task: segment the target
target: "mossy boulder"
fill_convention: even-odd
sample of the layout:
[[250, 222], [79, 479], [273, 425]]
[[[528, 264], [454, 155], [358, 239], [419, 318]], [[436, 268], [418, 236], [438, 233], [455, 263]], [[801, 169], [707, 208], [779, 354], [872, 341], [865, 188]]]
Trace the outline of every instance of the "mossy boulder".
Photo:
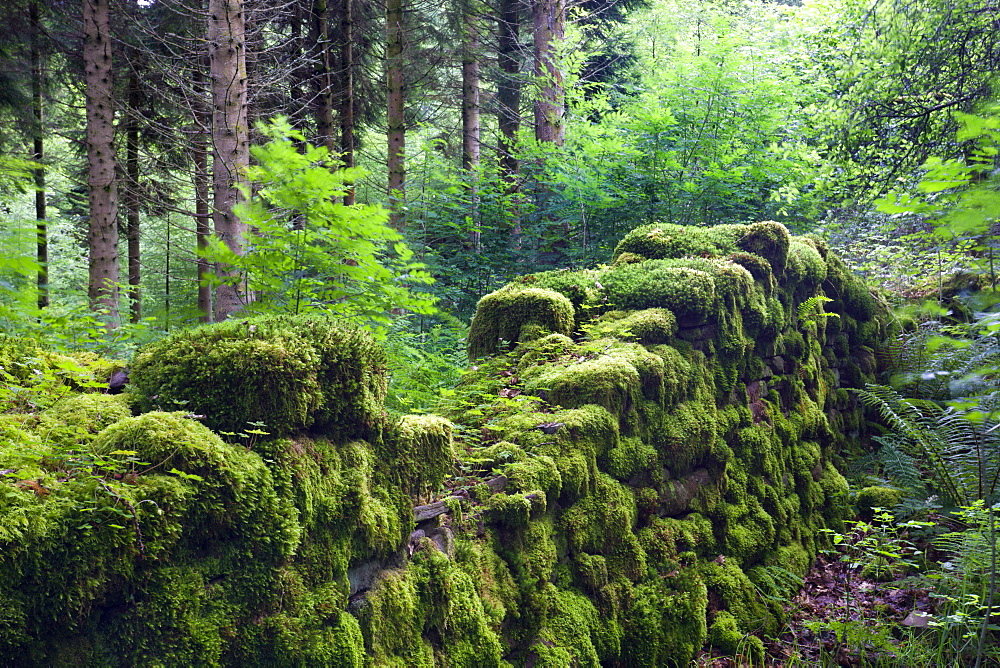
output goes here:
[[791, 239], [788, 230], [778, 222], [766, 221], [749, 225], [736, 244], [739, 249], [762, 257], [768, 260], [771, 265], [774, 275], [780, 277], [784, 272]]
[[112, 395], [96, 393], [75, 393], [67, 396], [39, 414], [35, 430], [46, 439], [63, 446], [86, 445], [104, 428], [124, 419], [132, 417], [129, 399], [126, 395]]
[[453, 424], [447, 419], [433, 415], [412, 415], [402, 417], [390, 441], [393, 452], [391, 457], [395, 467], [399, 467], [405, 475], [398, 476], [405, 489], [413, 496], [419, 496], [436, 492], [451, 469], [454, 462], [453, 445]]
[[697, 320], [706, 320], [711, 313], [715, 302], [715, 282], [711, 274], [700, 270], [677, 266], [668, 260], [649, 260], [638, 264], [630, 264], [607, 271], [602, 278], [608, 303], [616, 309], [639, 310], [657, 308], [667, 308], [677, 316]]
[[654, 308], [634, 312], [614, 311], [606, 313], [596, 320], [588, 331], [589, 336], [595, 339], [602, 338], [612, 338], [622, 341], [634, 341], [648, 345], [664, 344], [670, 342], [677, 330], [677, 322], [673, 312], [665, 308]]
[[575, 313], [572, 302], [560, 292], [539, 288], [507, 288], [484, 296], [478, 303], [476, 314], [472, 321], [468, 338], [470, 359], [474, 360], [504, 350], [509, 350], [513, 343], [534, 339], [550, 333], [568, 335], [573, 331]]
[[386, 385], [386, 355], [366, 332], [336, 325], [332, 319], [319, 316], [304, 316], [233, 321], [181, 332], [143, 349], [133, 360], [130, 378], [139, 410], [183, 410], [204, 416], [205, 424], [218, 431], [241, 433], [256, 426], [276, 437], [311, 427], [345, 440], [367, 437], [382, 424], [382, 406]]
[[855, 500], [858, 514], [863, 520], [870, 521], [875, 517], [876, 509], [891, 511], [902, 501], [903, 495], [901, 490], [885, 486], [868, 486], [858, 491]]
[[707, 590], [702, 582], [688, 575], [679, 574], [669, 578], [657, 578], [635, 588], [634, 597], [625, 618], [622, 646], [626, 665], [647, 668], [687, 665], [700, 649], [707, 638]]
[[[736, 242], [744, 233], [746, 226], [740, 225], [722, 225], [705, 228], [663, 223], [657, 223], [636, 228], [627, 234], [618, 244], [611, 259], [618, 261], [623, 255], [639, 256], [646, 259], [667, 259], [694, 256], [720, 256], [736, 250]], [[627, 258], [631, 263], [634, 258]]]

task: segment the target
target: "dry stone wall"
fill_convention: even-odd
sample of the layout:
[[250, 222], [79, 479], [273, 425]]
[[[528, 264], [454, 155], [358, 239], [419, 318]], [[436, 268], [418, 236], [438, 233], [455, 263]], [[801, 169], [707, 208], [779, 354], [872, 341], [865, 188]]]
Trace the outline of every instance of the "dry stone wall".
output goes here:
[[[9, 402], [0, 430], [0, 656], [31, 657], [36, 665], [443, 666], [684, 666], [705, 644], [759, 660], [764, 647], [754, 634], [776, 633], [784, 620], [782, 606], [819, 549], [823, 528], [840, 528], [847, 485], [838, 468], [840, 449], [865, 434], [864, 416], [848, 390], [875, 379], [877, 345], [887, 334], [882, 307], [818, 238], [793, 237], [777, 222], [698, 228], [651, 224], [623, 238], [608, 267], [527, 275], [481, 300], [468, 340], [473, 367], [442, 416], [393, 417], [384, 412], [385, 357], [371, 338], [322, 318], [271, 318], [213, 326], [175, 335], [141, 352], [134, 361], [131, 394], [115, 398], [50, 374], [73, 398], [50, 401], [32, 379], [67, 366], [25, 340], [0, 339], [0, 359], [17, 386], [38, 393], [39, 411]], [[84, 359], [81, 367], [106, 377], [112, 369], [97, 359]]]

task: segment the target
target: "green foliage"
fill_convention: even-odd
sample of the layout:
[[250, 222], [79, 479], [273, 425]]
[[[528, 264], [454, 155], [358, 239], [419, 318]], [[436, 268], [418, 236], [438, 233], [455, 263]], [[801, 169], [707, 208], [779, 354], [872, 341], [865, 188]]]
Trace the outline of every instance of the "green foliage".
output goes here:
[[969, 145], [950, 141], [955, 128], [952, 112], [970, 112], [993, 95], [993, 76], [1000, 54], [990, 16], [981, 0], [901, 2], [842, 0], [836, 2], [808, 4], [803, 15], [822, 19], [822, 25], [805, 36], [814, 51], [814, 70], [837, 93], [819, 105], [817, 119], [835, 134], [830, 138], [847, 170], [855, 175], [857, 191], [880, 193], [894, 186], [896, 178], [905, 178], [931, 155], [945, 154], [950, 158], [963, 154]]
[[345, 193], [345, 185], [364, 176], [360, 170], [333, 170], [336, 164], [326, 148], [303, 144], [301, 150], [294, 140], [304, 143], [304, 137], [280, 117], [259, 129], [271, 141], [251, 149], [257, 164], [249, 168], [247, 175], [252, 185], [243, 192], [247, 200], [234, 210], [249, 227], [244, 255], [233, 253], [214, 236], [205, 257], [238, 270], [234, 279], [217, 276], [211, 282], [244, 281], [257, 298], [246, 306], [250, 312], [298, 314], [318, 310], [333, 313], [337, 316], [386, 323], [390, 309], [402, 308], [421, 314], [433, 313], [433, 297], [410, 290], [411, 285], [432, 283], [432, 279], [402, 241], [402, 235], [387, 224], [388, 212], [376, 206], [345, 206], [335, 201]]

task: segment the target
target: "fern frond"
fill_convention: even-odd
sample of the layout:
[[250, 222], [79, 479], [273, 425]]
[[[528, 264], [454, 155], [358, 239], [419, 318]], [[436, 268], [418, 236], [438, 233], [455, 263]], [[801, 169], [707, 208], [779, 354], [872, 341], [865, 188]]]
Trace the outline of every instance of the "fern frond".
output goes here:
[[878, 462], [883, 473], [898, 487], [913, 496], [926, 498], [926, 492], [922, 473], [919, 468], [917, 460], [904, 451], [902, 439], [893, 434], [873, 438], [883, 446], [875, 454], [875, 458]]

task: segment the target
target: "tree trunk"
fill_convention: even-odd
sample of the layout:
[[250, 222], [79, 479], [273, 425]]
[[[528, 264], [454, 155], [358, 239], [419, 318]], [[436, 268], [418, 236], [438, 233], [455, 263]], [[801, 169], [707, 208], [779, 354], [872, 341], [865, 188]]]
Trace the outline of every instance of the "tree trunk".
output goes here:
[[118, 281], [119, 283], [116, 170], [116, 159], [114, 149], [112, 66], [112, 43], [110, 37], [110, 16], [108, 0], [83, 0], [84, 62], [86, 89], [86, 137], [88, 158], [89, 226], [88, 240], [89, 260], [88, 293], [92, 309], [105, 311], [103, 318], [109, 328], [117, 327], [119, 310]]
[[403, 57], [403, 0], [387, 0], [386, 11], [387, 27], [386, 70], [387, 92], [387, 123], [388, 145], [387, 165], [388, 171], [388, 197], [390, 212], [390, 224], [399, 231], [405, 227], [405, 220], [402, 211], [405, 193], [405, 135]]
[[338, 152], [334, 132], [333, 109], [334, 105], [333, 88], [333, 70], [331, 62], [331, 45], [328, 24], [328, 0], [314, 0], [311, 19], [310, 42], [313, 46], [313, 59], [316, 69], [313, 79], [316, 110], [316, 144], [326, 146], [332, 156]]
[[[249, 163], [249, 133], [247, 117], [247, 77], [245, 53], [245, 30], [242, 0], [209, 0], [208, 38], [213, 112], [212, 117], [213, 161], [213, 217], [216, 236], [234, 253], [243, 255], [246, 226], [233, 214], [233, 207], [242, 197], [238, 186], [243, 182], [245, 169]], [[230, 281], [217, 287], [215, 303], [215, 321], [221, 321], [243, 308], [249, 298], [245, 285], [235, 270], [227, 266], [217, 266], [216, 275], [228, 277]]]
[[479, 18], [476, 14], [477, 7], [472, 1], [464, 3], [463, 12], [462, 55], [462, 105], [463, 147], [462, 166], [464, 170], [473, 171], [478, 168], [480, 161], [480, 75], [479, 52]]
[[[212, 292], [209, 284], [210, 262], [204, 255], [211, 232], [210, 193], [210, 180], [208, 166], [208, 140], [211, 123], [211, 116], [207, 107], [202, 104], [202, 95], [196, 95], [194, 114], [195, 132], [193, 142], [193, 158], [194, 168], [193, 181], [195, 200], [196, 241], [198, 252], [198, 257], [196, 262], [198, 278], [198, 309], [201, 315], [201, 322], [206, 323], [212, 322]], [[198, 93], [203, 92], [204, 76], [202, 69], [196, 69], [195, 78]]]
[[[354, 149], [354, 54], [353, 50], [354, 26], [352, 0], [341, 0], [341, 88], [340, 111], [342, 160], [346, 169], [355, 166]], [[355, 203], [355, 192], [353, 186], [348, 186], [344, 196], [344, 205], [351, 205]]]
[[309, 63], [307, 42], [303, 33], [303, 26], [307, 12], [303, 10], [303, 4], [310, 0], [298, 0], [294, 4], [290, 21], [290, 35], [289, 46], [294, 64], [289, 80], [289, 97], [287, 111], [291, 125], [301, 132], [305, 133], [306, 125], [307, 106], [305, 102], [305, 91], [309, 78]]
[[480, 75], [479, 52], [479, 24], [478, 7], [474, 0], [468, 0], [463, 3], [462, 57], [462, 108], [463, 144], [462, 167], [467, 173], [469, 193], [472, 203], [472, 228], [470, 232], [470, 243], [473, 250], [478, 253], [481, 249], [481, 230], [479, 220], [478, 194], [476, 184], [480, 162]]
[[[33, 149], [32, 160], [41, 164], [44, 159], [44, 135], [42, 97], [44, 71], [39, 40], [41, 28], [38, 2], [32, 2], [29, 9], [30, 27], [30, 55], [33, 128]], [[49, 306], [48, 247], [45, 171], [40, 167], [33, 170], [35, 190], [35, 207], [37, 242], [36, 257], [38, 265], [37, 280], [37, 307], [41, 309]]]
[[521, 91], [519, 75], [520, 66], [519, 57], [519, 41], [520, 23], [519, 0], [501, 0], [500, 17], [498, 24], [498, 59], [502, 73], [498, 88], [498, 123], [501, 134], [500, 139], [500, 162], [502, 177], [509, 183], [516, 187], [516, 177], [518, 170], [518, 162], [513, 153], [520, 121], [520, 97]]
[[128, 277], [129, 286], [128, 291], [130, 310], [130, 321], [137, 324], [141, 319], [141, 293], [140, 289], [141, 273], [140, 258], [139, 197], [139, 126], [138, 122], [139, 84], [134, 68], [130, 77], [128, 93], [128, 115], [126, 119], [126, 168], [127, 186], [125, 192], [125, 200], [127, 227]]
[[534, 46], [534, 74], [538, 88], [538, 92], [534, 106], [535, 136], [537, 141], [563, 145], [565, 133], [563, 123], [564, 107], [563, 75], [557, 62], [557, 48], [564, 38], [565, 0], [535, 0], [533, 6]]

